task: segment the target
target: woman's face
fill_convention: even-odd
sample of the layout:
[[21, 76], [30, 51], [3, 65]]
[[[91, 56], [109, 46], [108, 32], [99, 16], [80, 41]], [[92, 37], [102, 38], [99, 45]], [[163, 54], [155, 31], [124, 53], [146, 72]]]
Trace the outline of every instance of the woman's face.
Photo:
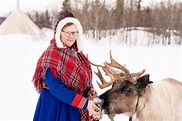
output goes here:
[[61, 37], [60, 38], [65, 46], [70, 47], [71, 47], [76, 40], [78, 36], [78, 31], [76, 25], [72, 24], [73, 25], [66, 26], [62, 29], [61, 33]]

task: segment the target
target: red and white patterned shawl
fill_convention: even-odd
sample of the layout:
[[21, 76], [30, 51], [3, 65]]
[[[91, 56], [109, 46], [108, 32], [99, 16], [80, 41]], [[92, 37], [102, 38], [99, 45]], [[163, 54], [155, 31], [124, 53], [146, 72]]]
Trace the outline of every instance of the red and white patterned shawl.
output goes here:
[[39, 92], [42, 90], [43, 86], [42, 87], [42, 82], [44, 79], [46, 74], [45, 74], [47, 69], [49, 68], [52, 72], [54, 76], [54, 77], [58, 78], [69, 88], [73, 90], [77, 93], [82, 95], [83, 93], [91, 87], [93, 87], [92, 82], [92, 72], [91, 67], [88, 60], [82, 52], [77, 52], [78, 58], [76, 55], [75, 57], [75, 52], [74, 52], [69, 48], [57, 48], [56, 44], [54, 39], [52, 39], [50, 44], [47, 49], [46, 49], [38, 60], [36, 70], [32, 80], [37, 91]]

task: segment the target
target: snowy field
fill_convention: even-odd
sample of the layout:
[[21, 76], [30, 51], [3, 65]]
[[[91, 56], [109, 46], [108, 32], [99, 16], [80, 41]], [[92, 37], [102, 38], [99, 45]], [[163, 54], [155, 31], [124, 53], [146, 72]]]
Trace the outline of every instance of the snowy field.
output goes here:
[[[33, 116], [36, 105], [39, 95], [36, 91], [31, 80], [35, 70], [37, 60], [49, 43], [50, 35], [43, 40], [35, 41], [37, 40], [33, 37], [26, 35], [22, 35], [8, 35], [0, 36], [0, 121], [32, 121]], [[133, 47], [117, 46], [117, 44], [105, 44], [107, 40], [99, 43], [95, 43], [87, 40], [85, 44], [85, 48], [84, 52], [87, 53], [89, 58], [93, 63], [102, 64], [106, 61], [109, 61], [109, 50], [112, 50], [112, 54], [116, 61], [122, 64], [126, 64], [126, 67], [132, 72], [137, 72], [142, 69], [146, 69], [145, 74], [150, 74], [150, 80], [155, 82], [167, 77], [171, 77], [176, 79], [182, 82], [182, 46], [165, 46], [147, 47], [149, 48], [139, 46]], [[95, 88], [99, 94], [103, 93], [106, 89], [102, 90], [97, 87], [96, 82], [98, 79], [94, 73], [93, 78], [93, 83]], [[118, 115], [115, 117], [115, 121], [128, 121], [128, 117], [122, 115]], [[101, 121], [109, 121], [106, 114]], [[95, 66], [92, 70], [96, 71]]]

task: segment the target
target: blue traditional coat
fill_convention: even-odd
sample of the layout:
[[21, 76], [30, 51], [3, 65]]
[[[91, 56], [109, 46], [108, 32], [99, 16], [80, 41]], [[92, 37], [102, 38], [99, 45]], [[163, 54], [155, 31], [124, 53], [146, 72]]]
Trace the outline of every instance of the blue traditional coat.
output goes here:
[[[75, 92], [67, 87], [62, 83], [59, 78], [55, 78], [52, 73], [50, 69], [47, 69], [46, 73], [46, 77], [44, 81], [49, 89], [45, 89], [44, 87], [40, 93], [39, 99], [37, 104], [34, 116], [33, 121], [80, 121], [80, 114], [79, 110], [81, 109], [85, 111], [88, 103], [88, 99], [85, 98]], [[86, 101], [82, 101], [85, 100], [86, 99]]]

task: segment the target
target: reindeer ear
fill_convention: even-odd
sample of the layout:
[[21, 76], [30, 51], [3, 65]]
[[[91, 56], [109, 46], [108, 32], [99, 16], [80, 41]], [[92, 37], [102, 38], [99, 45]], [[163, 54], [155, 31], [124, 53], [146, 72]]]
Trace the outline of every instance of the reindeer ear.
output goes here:
[[136, 84], [137, 90], [138, 88], [141, 92], [144, 88], [145, 90], [145, 87], [149, 84], [154, 82], [150, 81], [149, 80], [149, 76], [151, 75], [147, 74], [143, 76], [138, 79]]

